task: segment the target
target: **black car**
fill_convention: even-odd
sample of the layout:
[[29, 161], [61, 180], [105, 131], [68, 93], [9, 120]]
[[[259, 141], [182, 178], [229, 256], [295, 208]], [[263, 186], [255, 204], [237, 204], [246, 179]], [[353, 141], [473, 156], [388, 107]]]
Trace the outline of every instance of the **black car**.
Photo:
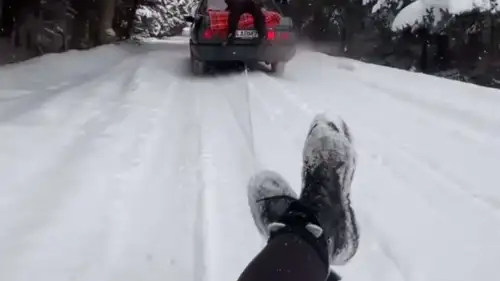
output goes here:
[[292, 59], [296, 51], [296, 39], [293, 31], [292, 20], [284, 16], [277, 5], [271, 0], [267, 0], [263, 2], [263, 7], [265, 11], [270, 11], [278, 13], [280, 17], [279, 24], [272, 27], [268, 27], [266, 39], [261, 43], [257, 38], [257, 31], [252, 28], [241, 30], [237, 30], [235, 39], [233, 43], [228, 45], [224, 45], [228, 35], [222, 33], [214, 32], [211, 27], [211, 19], [209, 15], [209, 11], [222, 11], [226, 10], [226, 5], [224, 0], [201, 0], [193, 15], [185, 17], [186, 21], [191, 22], [190, 39], [190, 59], [192, 72], [196, 75], [200, 75], [206, 72], [209, 64], [219, 62], [243, 62], [247, 63], [262, 62], [267, 63], [270, 67], [271, 72], [283, 72], [285, 64]]

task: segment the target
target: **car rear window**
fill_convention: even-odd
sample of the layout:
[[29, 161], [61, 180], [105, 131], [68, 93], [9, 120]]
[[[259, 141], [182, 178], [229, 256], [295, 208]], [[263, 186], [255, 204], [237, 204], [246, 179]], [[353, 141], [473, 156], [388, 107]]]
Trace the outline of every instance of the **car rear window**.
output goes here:
[[208, 9], [217, 10], [224, 10], [227, 8], [227, 4], [226, 4], [225, 0], [207, 0], [207, 6]]

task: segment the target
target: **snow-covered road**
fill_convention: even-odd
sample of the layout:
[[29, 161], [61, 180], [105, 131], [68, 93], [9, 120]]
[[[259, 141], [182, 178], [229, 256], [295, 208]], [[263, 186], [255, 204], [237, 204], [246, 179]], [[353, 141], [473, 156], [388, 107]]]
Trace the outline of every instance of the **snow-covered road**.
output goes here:
[[338, 269], [345, 280], [370, 281], [496, 281], [500, 246], [500, 92], [494, 90], [303, 51], [290, 63], [284, 77], [276, 78], [260, 72], [222, 74], [203, 78], [192, 78], [187, 71], [188, 46], [179, 41], [174, 43], [153, 43], [142, 46], [107, 46], [92, 51], [50, 55], [19, 64], [0, 67], [0, 281], [7, 281], [88, 281], [135, 281], [140, 280], [233, 281], [263, 245], [251, 218], [246, 197], [246, 182], [255, 169], [270, 168], [282, 173], [299, 192], [301, 151], [307, 128], [313, 116], [321, 110], [342, 115], [352, 128], [359, 153], [359, 164], [353, 186], [353, 201], [361, 226], [361, 244], [359, 252], [348, 266]]

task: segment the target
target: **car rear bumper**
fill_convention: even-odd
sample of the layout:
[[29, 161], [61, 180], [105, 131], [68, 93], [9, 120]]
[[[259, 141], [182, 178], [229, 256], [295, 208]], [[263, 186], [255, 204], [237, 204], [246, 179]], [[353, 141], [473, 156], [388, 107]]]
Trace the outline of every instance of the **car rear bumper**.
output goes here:
[[296, 47], [293, 45], [261, 45], [260, 47], [248, 45], [231, 45], [225, 46], [219, 45], [197, 44], [190, 43], [191, 55], [198, 60], [203, 61], [263, 61], [271, 63], [272, 62], [286, 62], [292, 59], [296, 52]]

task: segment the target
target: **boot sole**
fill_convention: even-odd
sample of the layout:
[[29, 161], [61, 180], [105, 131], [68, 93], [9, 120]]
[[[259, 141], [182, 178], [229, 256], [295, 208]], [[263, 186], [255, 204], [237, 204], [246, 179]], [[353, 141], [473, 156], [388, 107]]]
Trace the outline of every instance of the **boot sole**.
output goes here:
[[[249, 182], [247, 187], [248, 203], [250, 207], [251, 213], [257, 228], [262, 237], [267, 240], [269, 237], [269, 231], [268, 226], [279, 217], [284, 214], [289, 205], [293, 200], [297, 200], [298, 196], [288, 183], [279, 173], [269, 170], [265, 170], [259, 172], [252, 177]], [[268, 213], [268, 208], [272, 209], [273, 214]], [[268, 204], [273, 204], [272, 206]]]

